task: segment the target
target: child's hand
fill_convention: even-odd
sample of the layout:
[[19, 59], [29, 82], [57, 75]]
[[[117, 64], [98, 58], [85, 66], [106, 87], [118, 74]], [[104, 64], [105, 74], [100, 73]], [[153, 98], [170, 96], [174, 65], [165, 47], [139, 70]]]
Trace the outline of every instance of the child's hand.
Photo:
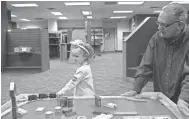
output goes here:
[[64, 95], [65, 94], [61, 91], [57, 92], [56, 94], [58, 98]]

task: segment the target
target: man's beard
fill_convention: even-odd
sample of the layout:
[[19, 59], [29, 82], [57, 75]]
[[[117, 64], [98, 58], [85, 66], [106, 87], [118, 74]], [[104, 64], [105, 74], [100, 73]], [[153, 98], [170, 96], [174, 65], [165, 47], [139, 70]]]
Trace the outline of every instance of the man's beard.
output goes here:
[[162, 31], [159, 31], [159, 35], [164, 38], [164, 40], [168, 41], [169, 42], [173, 41], [174, 40], [179, 37], [179, 35], [177, 36], [173, 36], [167, 37], [167, 36], [166, 32]]
[[173, 37], [165, 38], [163, 39], [166, 40], [168, 42], [170, 42], [176, 39], [177, 38], [179, 37], [177, 36], [171, 36]]

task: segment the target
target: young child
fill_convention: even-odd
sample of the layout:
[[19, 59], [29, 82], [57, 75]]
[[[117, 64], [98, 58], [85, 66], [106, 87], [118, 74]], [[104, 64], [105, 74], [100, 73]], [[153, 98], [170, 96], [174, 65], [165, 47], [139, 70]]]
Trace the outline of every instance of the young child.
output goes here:
[[57, 96], [59, 97], [63, 95], [68, 91], [72, 91], [70, 90], [74, 89], [74, 96], [94, 96], [95, 94], [93, 83], [93, 79], [90, 64], [91, 63], [94, 53], [93, 48], [87, 43], [82, 42], [82, 40], [76, 40], [70, 43], [73, 45], [72, 52], [71, 50], [73, 57], [74, 61], [79, 64], [79, 66], [76, 71], [72, 79], [58, 92], [57, 91]]

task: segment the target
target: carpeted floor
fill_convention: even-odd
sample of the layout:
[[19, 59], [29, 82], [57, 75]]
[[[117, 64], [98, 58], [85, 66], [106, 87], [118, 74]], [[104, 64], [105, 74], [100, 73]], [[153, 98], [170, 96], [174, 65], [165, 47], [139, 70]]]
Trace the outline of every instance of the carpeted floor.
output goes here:
[[[74, 73], [77, 66], [76, 64], [70, 64], [66, 62], [62, 62], [58, 59], [55, 59], [50, 61], [50, 70], [41, 73], [27, 72], [7, 72], [2, 74], [1, 77], [1, 105], [8, 101], [10, 99], [9, 96], [9, 84], [12, 80], [16, 83], [17, 87], [17, 92], [18, 94], [25, 93], [43, 93], [56, 92], [64, 86], [72, 77]], [[96, 56], [94, 63], [91, 65], [96, 93], [99, 95], [119, 95], [124, 92], [132, 89], [132, 84], [128, 81], [123, 79], [122, 76], [122, 52], [112, 52], [110, 53], [104, 53], [100, 56]], [[147, 86], [146, 91], [151, 91], [152, 89], [152, 85], [151, 83]], [[128, 80], [130, 79], [132, 78], [128, 78]]]

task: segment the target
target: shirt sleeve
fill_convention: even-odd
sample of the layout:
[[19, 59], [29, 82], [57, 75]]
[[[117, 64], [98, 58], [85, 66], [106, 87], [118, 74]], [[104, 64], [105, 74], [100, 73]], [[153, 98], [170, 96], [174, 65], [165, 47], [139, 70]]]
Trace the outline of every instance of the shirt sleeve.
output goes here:
[[140, 93], [142, 89], [147, 83], [152, 76], [153, 62], [154, 46], [154, 40], [155, 36], [153, 36], [151, 40], [149, 42], [141, 62], [138, 68], [136, 73], [135, 78], [136, 79], [134, 83], [134, 87], [133, 90], [139, 93]]
[[184, 62], [184, 67], [183, 72], [184, 80], [182, 81], [181, 88], [181, 92], [179, 96], [179, 99], [182, 99], [189, 103], [189, 50], [188, 52], [185, 63]]
[[87, 74], [87, 72], [81, 71], [76, 71], [76, 72], [73, 77], [61, 90], [62, 93], [64, 93], [71, 90], [77, 86], [77, 84], [79, 84], [84, 78]]

